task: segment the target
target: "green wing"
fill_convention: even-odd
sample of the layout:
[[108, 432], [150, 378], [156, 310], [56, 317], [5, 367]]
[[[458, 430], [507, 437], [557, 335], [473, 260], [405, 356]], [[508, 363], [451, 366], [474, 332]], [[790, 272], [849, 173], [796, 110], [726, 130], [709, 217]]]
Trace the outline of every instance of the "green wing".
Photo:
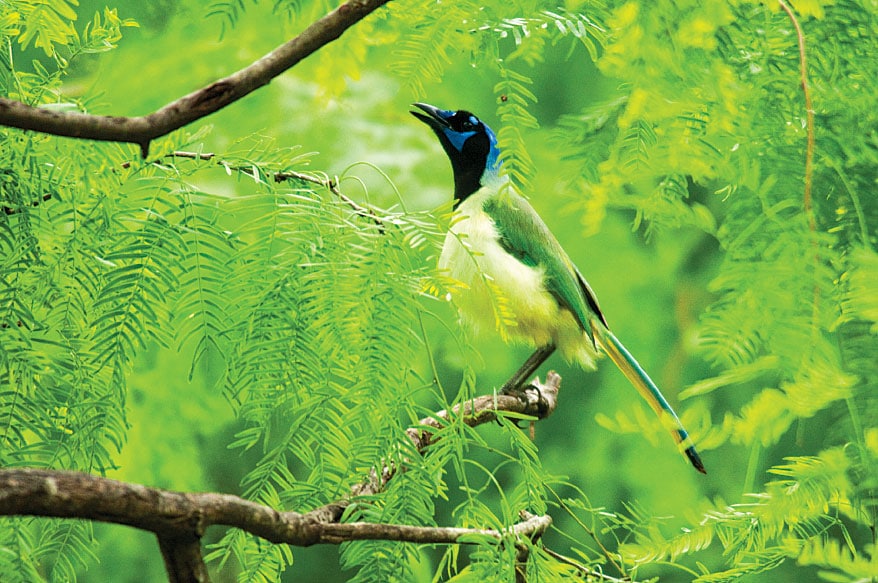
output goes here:
[[592, 290], [544, 222], [525, 199], [511, 191], [489, 198], [484, 205], [484, 210], [494, 222], [500, 234], [500, 243], [504, 249], [523, 263], [530, 266], [540, 266], [545, 270], [546, 286], [559, 303], [570, 311], [593, 342], [592, 320], [596, 317], [606, 326], [606, 322]]

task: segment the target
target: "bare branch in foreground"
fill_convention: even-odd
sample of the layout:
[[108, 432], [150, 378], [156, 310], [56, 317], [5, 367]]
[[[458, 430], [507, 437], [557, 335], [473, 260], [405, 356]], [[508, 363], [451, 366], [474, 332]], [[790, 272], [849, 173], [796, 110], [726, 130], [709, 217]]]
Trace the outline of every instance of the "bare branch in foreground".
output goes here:
[[140, 145], [142, 157], [146, 158], [151, 141], [219, 110], [263, 86], [324, 46], [337, 39], [349, 28], [390, 0], [350, 0], [313, 23], [299, 35], [243, 69], [170, 103], [147, 116], [131, 117], [101, 116], [72, 112], [59, 112], [32, 106], [0, 96], [0, 125], [68, 137], [107, 141], [134, 143]]
[[[70, 471], [31, 469], [0, 469], [0, 515], [24, 515], [86, 519], [129, 526], [156, 533], [160, 540], [179, 541], [188, 537], [200, 538], [208, 526], [223, 525], [239, 528], [272, 542], [300, 546], [319, 544], [335, 544], [355, 540], [386, 540], [421, 543], [457, 543], [460, 537], [476, 534], [501, 539], [505, 534], [496, 530], [447, 527], [427, 527], [393, 524], [351, 523], [342, 524], [316, 521], [304, 513], [283, 512], [231, 495], [211, 493], [186, 493], [163, 490]], [[548, 516], [533, 516], [511, 529], [516, 535], [527, 536], [544, 531], [552, 521]]]
[[[384, 540], [431, 544], [470, 544], [474, 535], [500, 540], [513, 535], [514, 539], [539, 537], [551, 524], [551, 517], [522, 513], [522, 521], [507, 531], [450, 527], [427, 527], [395, 524], [339, 523], [342, 512], [349, 502], [341, 501], [307, 513], [284, 512], [231, 495], [212, 493], [186, 493], [163, 490], [70, 471], [31, 469], [0, 469], [0, 515], [23, 515], [83, 519], [125, 525], [156, 533], [171, 583], [208, 582], [209, 577], [202, 557], [200, 539], [208, 527], [218, 525], [236, 527], [273, 543], [294, 545], [335, 544], [356, 540]], [[550, 372], [546, 387], [525, 389], [521, 397], [508, 395], [484, 396], [422, 420], [407, 433], [420, 453], [434, 440], [434, 432], [455, 417], [462, 415], [466, 424], [474, 426], [491, 421], [504, 412], [544, 417], [554, 410], [560, 382], [559, 376]], [[386, 467], [381, 476], [355, 489], [355, 494], [375, 494], [396, 474]]]

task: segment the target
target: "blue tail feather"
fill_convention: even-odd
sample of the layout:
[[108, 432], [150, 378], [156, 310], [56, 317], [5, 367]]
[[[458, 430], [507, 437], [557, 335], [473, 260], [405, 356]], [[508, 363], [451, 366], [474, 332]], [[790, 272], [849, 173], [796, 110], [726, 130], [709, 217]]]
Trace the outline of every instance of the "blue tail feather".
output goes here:
[[594, 322], [594, 328], [598, 339], [604, 350], [661, 419], [669, 420], [673, 424], [672, 433], [677, 443], [687, 445], [684, 453], [690, 462], [697, 471], [706, 474], [706, 470], [695, 447], [691, 445], [689, 436], [672, 407], [649, 376], [615, 335], [600, 323]]

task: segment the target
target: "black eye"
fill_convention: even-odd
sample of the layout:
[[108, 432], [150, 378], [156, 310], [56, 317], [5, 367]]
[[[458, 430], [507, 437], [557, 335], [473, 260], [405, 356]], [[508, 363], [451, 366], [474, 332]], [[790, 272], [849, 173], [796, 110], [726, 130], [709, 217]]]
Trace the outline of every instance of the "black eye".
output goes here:
[[480, 121], [473, 115], [464, 111], [459, 111], [456, 115], [454, 120], [456, 128], [456, 131], [463, 132], [470, 132], [475, 130], [479, 127]]

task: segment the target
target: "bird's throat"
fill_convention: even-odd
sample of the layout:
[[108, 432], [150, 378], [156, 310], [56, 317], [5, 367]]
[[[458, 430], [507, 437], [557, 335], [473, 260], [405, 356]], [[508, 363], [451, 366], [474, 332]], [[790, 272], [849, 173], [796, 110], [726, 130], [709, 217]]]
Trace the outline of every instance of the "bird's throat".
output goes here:
[[454, 191], [455, 208], [470, 197], [474, 193], [482, 187], [481, 181], [483, 170], [475, 166], [459, 164], [461, 165], [453, 165], [455, 190]]

